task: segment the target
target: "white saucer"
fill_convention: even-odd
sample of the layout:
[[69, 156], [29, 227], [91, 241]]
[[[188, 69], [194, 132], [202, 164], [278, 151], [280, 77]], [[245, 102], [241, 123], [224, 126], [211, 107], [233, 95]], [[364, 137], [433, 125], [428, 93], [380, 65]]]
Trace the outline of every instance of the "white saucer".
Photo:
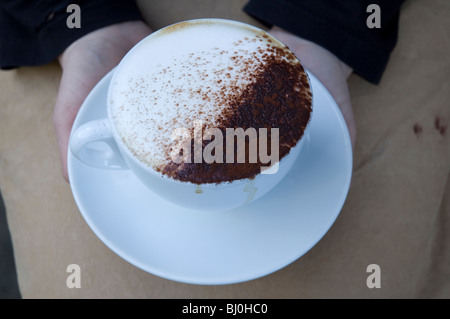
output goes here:
[[[346, 199], [352, 175], [352, 154], [350, 138], [342, 115], [332, 97], [315, 77], [310, 75], [314, 97], [314, 114], [308, 139], [292, 172], [272, 191], [252, 204], [239, 209], [225, 212], [199, 212], [180, 208], [161, 199], [150, 191], [128, 171], [111, 171], [91, 168], [78, 161], [69, 151], [68, 166], [72, 189], [75, 200], [85, 220], [97, 236], [112, 250], [128, 262], [145, 271], [164, 278], [185, 283], [209, 285], [231, 284], [255, 279], [272, 273], [288, 265], [306, 253], [325, 235], [336, 219]], [[106, 103], [107, 90], [112, 74], [112, 70], [93, 90], [84, 103], [74, 123], [74, 129], [89, 121], [106, 117]]]

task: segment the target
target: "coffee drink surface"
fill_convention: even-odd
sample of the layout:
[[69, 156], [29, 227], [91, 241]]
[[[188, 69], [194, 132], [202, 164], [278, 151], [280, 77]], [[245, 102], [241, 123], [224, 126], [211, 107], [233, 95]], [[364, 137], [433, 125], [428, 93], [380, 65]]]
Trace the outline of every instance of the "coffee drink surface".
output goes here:
[[[227, 128], [257, 129], [268, 129], [267, 141], [271, 141], [271, 129], [279, 128], [279, 159], [284, 158], [302, 137], [311, 116], [312, 97], [307, 76], [299, 61], [286, 47], [264, 32], [235, 23], [221, 22], [187, 22], [167, 28], [144, 40], [119, 66], [121, 75], [114, 78], [110, 96], [110, 111], [118, 134], [131, 153], [142, 163], [165, 176], [176, 180], [198, 184], [230, 182], [254, 177], [260, 173], [264, 163], [259, 159], [255, 162], [249, 161], [249, 148], [246, 144], [246, 162], [240, 163], [226, 161], [224, 152], [224, 161], [210, 163], [194, 161], [195, 127], [199, 122], [203, 133], [212, 128], [219, 129], [225, 137]], [[178, 143], [173, 138], [173, 131], [180, 128], [187, 128], [191, 133], [192, 161], [174, 162], [173, 153]], [[212, 140], [201, 140], [201, 149], [205, 148]], [[269, 144], [267, 152], [271, 151]]]

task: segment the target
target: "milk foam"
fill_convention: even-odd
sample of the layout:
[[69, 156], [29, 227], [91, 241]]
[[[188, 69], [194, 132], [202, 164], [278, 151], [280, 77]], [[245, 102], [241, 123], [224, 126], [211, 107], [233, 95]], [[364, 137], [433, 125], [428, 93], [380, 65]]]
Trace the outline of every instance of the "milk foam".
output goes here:
[[215, 128], [223, 110], [231, 106], [227, 104], [231, 97], [238, 95], [254, 80], [254, 75], [263, 65], [263, 57], [267, 54], [266, 47], [278, 45], [262, 33], [242, 26], [226, 23], [189, 23], [176, 28], [164, 30], [146, 39], [136, 48], [131, 51], [117, 69], [110, 97], [110, 110], [118, 133], [133, 155], [142, 162], [156, 169], [169, 163], [171, 159], [171, 151], [175, 144], [171, 137], [173, 131], [178, 128], [192, 128], [195, 121], [200, 121], [207, 127]]

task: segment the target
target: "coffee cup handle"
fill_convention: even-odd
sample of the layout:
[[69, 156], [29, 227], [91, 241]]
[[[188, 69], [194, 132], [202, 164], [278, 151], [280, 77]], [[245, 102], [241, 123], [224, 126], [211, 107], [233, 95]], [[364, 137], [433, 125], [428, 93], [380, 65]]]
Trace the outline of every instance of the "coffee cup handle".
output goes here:
[[113, 137], [108, 119], [106, 118], [85, 123], [75, 130], [70, 139], [69, 146], [71, 151], [74, 156], [86, 165], [97, 168], [115, 170], [122, 170], [129, 169]]

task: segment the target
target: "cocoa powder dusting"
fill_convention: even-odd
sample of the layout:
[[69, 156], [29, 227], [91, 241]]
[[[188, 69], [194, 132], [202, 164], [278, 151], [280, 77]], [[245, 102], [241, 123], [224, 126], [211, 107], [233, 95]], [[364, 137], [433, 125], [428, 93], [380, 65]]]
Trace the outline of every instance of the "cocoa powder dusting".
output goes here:
[[[264, 49], [268, 53], [247, 67], [254, 71], [257, 62], [257, 72], [252, 74], [254, 81], [238, 94], [230, 94], [225, 97], [221, 97], [225, 107], [220, 117], [217, 128], [222, 132], [224, 149], [223, 154], [223, 163], [194, 163], [194, 140], [191, 141], [192, 162], [177, 164], [173, 162], [158, 169], [160, 172], [177, 180], [201, 184], [229, 182], [242, 179], [251, 179], [260, 173], [262, 167], [266, 167], [268, 163], [262, 163], [258, 155], [257, 163], [250, 163], [249, 152], [250, 147], [248, 138], [245, 144], [246, 153], [245, 163], [226, 163], [226, 128], [241, 128], [245, 130], [249, 128], [255, 128], [258, 133], [260, 128], [266, 128], [268, 133], [267, 142], [268, 155], [271, 151], [271, 129], [279, 128], [279, 159], [284, 158], [302, 137], [311, 116], [312, 97], [308, 78], [302, 66], [291, 52], [286, 48], [273, 46]], [[214, 141], [205, 140], [202, 145], [202, 149]], [[233, 153], [237, 154], [237, 146], [235, 142], [235, 149]]]

